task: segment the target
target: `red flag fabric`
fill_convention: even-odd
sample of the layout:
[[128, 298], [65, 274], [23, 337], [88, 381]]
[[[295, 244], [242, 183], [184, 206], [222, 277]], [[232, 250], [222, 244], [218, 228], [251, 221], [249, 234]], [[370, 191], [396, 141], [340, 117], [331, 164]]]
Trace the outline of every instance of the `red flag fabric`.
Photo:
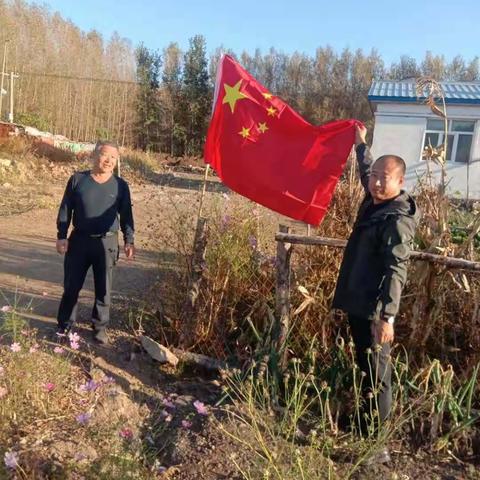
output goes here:
[[209, 128], [204, 153], [206, 162], [213, 167], [225, 185], [240, 194], [281, 214], [317, 226], [323, 218], [354, 142], [356, 120], [336, 121], [320, 126], [312, 126], [280, 99], [272, 94], [229, 56], [224, 55], [219, 66], [215, 91], [213, 116]]

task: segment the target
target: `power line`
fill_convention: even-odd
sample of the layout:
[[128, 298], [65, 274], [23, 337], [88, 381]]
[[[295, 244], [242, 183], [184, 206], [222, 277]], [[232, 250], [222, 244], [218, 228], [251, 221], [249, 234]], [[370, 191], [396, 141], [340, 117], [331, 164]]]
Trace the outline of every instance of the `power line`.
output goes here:
[[130, 81], [126, 80], [106, 79], [91, 77], [81, 77], [66, 75], [46, 73], [32, 72], [28, 72], [22, 71], [19, 75], [26, 76], [34, 76], [54, 78], [63, 79], [88, 81], [102, 83], [116, 83], [123, 84], [138, 85], [138, 82]]

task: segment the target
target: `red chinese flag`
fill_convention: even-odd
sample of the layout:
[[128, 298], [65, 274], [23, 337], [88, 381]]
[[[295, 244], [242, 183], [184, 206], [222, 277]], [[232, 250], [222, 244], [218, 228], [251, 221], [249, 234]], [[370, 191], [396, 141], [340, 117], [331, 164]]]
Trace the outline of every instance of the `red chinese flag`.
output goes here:
[[205, 161], [212, 166], [226, 185], [238, 193], [281, 214], [317, 226], [323, 218], [354, 142], [356, 120], [337, 121], [320, 126], [312, 126], [280, 99], [274, 96], [229, 56], [224, 56], [219, 66], [215, 91], [214, 110], [205, 145]]

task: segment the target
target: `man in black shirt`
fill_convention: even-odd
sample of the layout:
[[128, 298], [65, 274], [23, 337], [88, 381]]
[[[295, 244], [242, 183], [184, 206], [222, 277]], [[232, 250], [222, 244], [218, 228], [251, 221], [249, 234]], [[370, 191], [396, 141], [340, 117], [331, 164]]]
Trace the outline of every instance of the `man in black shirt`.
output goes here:
[[[365, 434], [365, 417], [375, 421], [374, 425], [386, 420], [390, 412], [392, 399], [391, 383], [390, 345], [394, 337], [394, 321], [399, 309], [401, 293], [407, 277], [407, 263], [419, 215], [414, 199], [402, 190], [405, 172], [405, 161], [396, 155], [384, 155], [373, 162], [366, 141], [366, 128], [357, 126], [356, 143], [356, 153], [362, 182], [366, 195], [360, 207], [356, 221], [346, 247], [338, 278], [332, 307], [347, 312], [352, 335], [355, 345], [357, 362], [361, 371], [365, 373], [362, 386], [365, 403], [362, 418], [358, 419], [361, 428]], [[384, 448], [376, 457], [377, 462], [389, 461], [389, 455]]]
[[[124, 249], [127, 259], [132, 259], [134, 255], [134, 226], [129, 186], [124, 180], [112, 173], [119, 159], [119, 150], [117, 145], [111, 142], [98, 142], [92, 155], [93, 167], [92, 171], [76, 172], [69, 180], [60, 207], [57, 220], [57, 239], [56, 246], [58, 253], [65, 254], [64, 265], [64, 292], [61, 300], [57, 317], [58, 325], [58, 335], [62, 336], [68, 333], [76, 319], [77, 303], [79, 293], [83, 285], [88, 269], [92, 266], [95, 286], [95, 300], [91, 318], [94, 331], [94, 338], [101, 343], [108, 343], [106, 332], [109, 316], [113, 266], [117, 263], [119, 254], [118, 235], [119, 226], [122, 231], [125, 245]], [[73, 230], [67, 240], [67, 234], [73, 216]]]

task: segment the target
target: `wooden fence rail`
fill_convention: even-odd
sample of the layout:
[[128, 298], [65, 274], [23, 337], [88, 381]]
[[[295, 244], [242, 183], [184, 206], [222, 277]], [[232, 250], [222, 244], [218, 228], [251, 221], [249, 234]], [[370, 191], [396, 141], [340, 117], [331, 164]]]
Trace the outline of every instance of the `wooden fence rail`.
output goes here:
[[[412, 251], [411, 254], [411, 259], [418, 261], [426, 261], [446, 266], [450, 268], [480, 272], [480, 262], [476, 262], [458, 258], [439, 255], [426, 252]], [[346, 240], [323, 237], [314, 237], [278, 232], [275, 238], [277, 242], [294, 244], [313, 245], [326, 246], [340, 248], [344, 248], [346, 245]]]
[[[313, 236], [309, 236], [293, 234], [289, 233], [289, 228], [280, 224], [280, 230], [276, 235], [277, 247], [276, 270], [277, 268], [276, 291], [276, 333], [275, 346], [279, 356], [280, 365], [285, 367], [287, 359], [286, 354], [286, 339], [290, 326], [290, 260], [292, 252], [292, 244], [327, 246], [335, 248], [345, 248], [347, 240]], [[445, 266], [452, 269], [456, 269], [467, 270], [474, 273], [480, 273], [480, 263], [459, 258], [449, 257], [425, 252], [411, 251], [411, 259], [417, 261], [425, 261]]]

